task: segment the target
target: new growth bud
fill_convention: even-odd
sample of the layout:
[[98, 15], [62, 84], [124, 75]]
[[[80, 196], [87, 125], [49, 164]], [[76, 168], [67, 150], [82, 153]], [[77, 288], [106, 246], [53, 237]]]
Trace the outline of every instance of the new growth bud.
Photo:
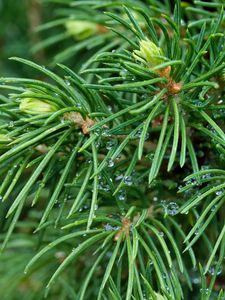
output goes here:
[[73, 36], [74, 38], [78, 40], [82, 40], [94, 35], [95, 34], [99, 32], [99, 25], [93, 22], [91, 22], [83, 20], [70, 20], [65, 23], [65, 25], [66, 29], [69, 35]]
[[165, 60], [162, 49], [149, 40], [141, 40], [140, 43], [140, 50], [134, 50], [134, 52], [133, 54], [136, 59], [146, 64], [146, 63], [151, 67], [157, 66], [157, 65], [161, 64]]
[[156, 300], [164, 300], [165, 298], [161, 295], [155, 292], [155, 294]]
[[6, 134], [0, 134], [0, 146], [3, 145], [7, 144], [12, 141], [11, 140]]
[[32, 114], [38, 114], [49, 113], [57, 111], [58, 109], [57, 105], [49, 101], [44, 99], [40, 100], [35, 98], [25, 98], [21, 101], [20, 106], [20, 110], [27, 113]]

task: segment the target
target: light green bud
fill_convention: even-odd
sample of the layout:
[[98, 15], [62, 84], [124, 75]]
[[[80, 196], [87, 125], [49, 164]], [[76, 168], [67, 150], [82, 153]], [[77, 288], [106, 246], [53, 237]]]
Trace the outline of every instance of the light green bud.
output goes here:
[[12, 141], [11, 140], [6, 134], [0, 134], [0, 146], [3, 145], [7, 144]]
[[161, 295], [155, 292], [155, 297], [156, 295], [157, 300], [165, 300], [165, 298]]
[[78, 40], [82, 40], [94, 35], [95, 34], [99, 31], [98, 28], [98, 24], [96, 24], [96, 23], [83, 20], [70, 20], [65, 23], [65, 26], [68, 33]]
[[20, 110], [27, 113], [32, 114], [38, 114], [49, 113], [57, 111], [58, 109], [57, 105], [49, 101], [44, 99], [40, 100], [35, 98], [25, 98], [21, 101], [20, 106]]
[[137, 60], [149, 65], [149, 66], [153, 67], [163, 63], [164, 59], [163, 57], [163, 53], [162, 49], [149, 40], [141, 40], [140, 43], [140, 50], [134, 50], [134, 56]]

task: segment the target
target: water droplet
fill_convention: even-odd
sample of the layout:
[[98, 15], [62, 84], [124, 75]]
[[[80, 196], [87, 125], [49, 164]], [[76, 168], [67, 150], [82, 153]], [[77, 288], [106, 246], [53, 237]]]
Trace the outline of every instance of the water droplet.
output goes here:
[[191, 277], [191, 279], [192, 283], [197, 285], [198, 284], [201, 282], [200, 277], [196, 277], [198, 276], [194, 277]]
[[222, 272], [222, 266], [219, 266], [218, 268], [218, 262], [214, 262], [210, 267], [208, 271], [210, 273], [208, 274], [214, 275], [216, 272], [216, 275], [220, 275]]
[[136, 137], [140, 138], [142, 133], [142, 130], [140, 128], [136, 133]]
[[211, 131], [212, 134], [216, 135], [217, 134], [215, 129], [210, 125], [209, 126], [208, 124], [207, 129]]
[[66, 254], [64, 251], [59, 251], [55, 253], [55, 257], [58, 259], [62, 259], [65, 258]]
[[170, 202], [166, 207], [166, 213], [170, 215], [172, 215], [172, 216], [177, 214], [179, 208], [178, 204], [174, 202]]
[[124, 176], [123, 181], [125, 184], [131, 186], [133, 182], [132, 179], [132, 177], [130, 176]]
[[121, 181], [123, 178], [123, 174], [116, 176], [115, 181]]
[[196, 183], [197, 183], [195, 178], [193, 178], [189, 179], [186, 183], [186, 185], [196, 185]]
[[112, 256], [112, 252], [111, 251], [107, 251], [109, 252], [106, 252], [105, 256], [109, 258]]
[[107, 224], [103, 226], [106, 231], [115, 231], [119, 229], [119, 227], [117, 226], [113, 226], [108, 223]]
[[194, 235], [195, 233], [196, 237], [199, 233], [199, 226], [195, 231]]
[[148, 97], [147, 94], [143, 94], [141, 97], [142, 99], [146, 99]]
[[12, 121], [11, 121], [8, 123], [8, 127], [11, 128], [15, 127], [14, 126], [14, 122]]
[[211, 209], [212, 212], [215, 211], [215, 210], [217, 207], [216, 203]]
[[166, 285], [166, 290], [169, 291], [170, 289], [168, 285]]
[[147, 155], [148, 159], [152, 161], [154, 159], [154, 155], [156, 154], [153, 153], [151, 153]]
[[113, 160], [109, 159], [107, 164], [109, 168], [110, 167], [113, 167], [114, 165], [114, 164]]
[[180, 190], [184, 187], [181, 185], [179, 187], [178, 185], [178, 190]]
[[181, 26], [185, 26], [186, 24], [184, 20], [182, 18], [181, 20]]
[[108, 185], [104, 185], [103, 188], [103, 190], [107, 192], [108, 191], [110, 190], [110, 186]]
[[106, 148], [107, 150], [111, 150], [115, 143], [113, 143], [115, 142], [111, 140], [106, 143]]
[[147, 132], [145, 136], [145, 140], [148, 140], [149, 137], [149, 133]]
[[94, 134], [98, 136], [101, 135], [102, 131], [101, 128], [97, 128], [94, 130]]
[[211, 177], [211, 174], [207, 173], [208, 174], [203, 174], [202, 177], [202, 179], [207, 179]]
[[103, 186], [101, 182], [98, 184], [98, 189], [101, 190], [103, 190]]
[[108, 108], [109, 112], [112, 112], [112, 106], [108, 105]]
[[102, 191], [108, 192], [110, 190], [110, 186], [107, 184], [106, 184], [102, 181], [100, 181], [98, 185], [98, 189], [100, 190], [104, 190]]
[[122, 157], [122, 155], [118, 155], [116, 158], [117, 161], [121, 159]]
[[113, 227], [109, 224], [107, 222], [107, 224], [103, 226], [106, 231], [112, 231], [113, 229], [112, 230]]
[[193, 103], [194, 105], [198, 107], [202, 107], [205, 106], [205, 102], [197, 99], [198, 100], [194, 100]]
[[110, 137], [112, 135], [107, 131], [109, 130], [105, 130], [102, 132], [102, 136], [105, 137]]
[[126, 198], [126, 190], [120, 190], [118, 194], [118, 198], [120, 201], [124, 201]]
[[66, 85], [70, 86], [71, 84], [69, 80], [65, 80]]
[[223, 194], [223, 190], [218, 190], [214, 193], [218, 196], [219, 196]]

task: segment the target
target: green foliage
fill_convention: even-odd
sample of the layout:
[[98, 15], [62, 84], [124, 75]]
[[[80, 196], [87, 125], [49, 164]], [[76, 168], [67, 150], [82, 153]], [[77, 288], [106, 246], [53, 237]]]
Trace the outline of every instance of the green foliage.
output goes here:
[[177, 0], [174, 4], [170, 1], [146, 0], [91, 1], [49, 0], [43, 7], [54, 7], [54, 18], [36, 29], [48, 36], [34, 46], [33, 52], [50, 47], [51, 59], [48, 67], [23, 58], [13, 57], [11, 63], [17, 66], [23, 65], [36, 79], [17, 77], [0, 77], [0, 179], [1, 233], [0, 238], [2, 249], [0, 275], [0, 290], [3, 300], [16, 299], [95, 299], [138, 300], [225, 299], [224, 288], [225, 226], [224, 221], [225, 179], [225, 149], [224, 96], [225, 64], [224, 38], [225, 20], [222, 0], [208, 2], [196, 1], [192, 4]]

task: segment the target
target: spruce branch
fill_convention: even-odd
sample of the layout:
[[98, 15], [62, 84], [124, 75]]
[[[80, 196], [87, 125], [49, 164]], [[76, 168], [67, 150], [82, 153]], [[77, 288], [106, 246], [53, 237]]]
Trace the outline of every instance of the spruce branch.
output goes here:
[[[180, 1], [140, 1], [136, 0], [96, 1], [45, 0], [46, 4], [55, 9], [56, 16], [36, 29], [47, 37], [34, 47], [34, 51], [58, 45], [51, 51], [51, 63], [47, 67], [23, 58], [13, 57], [11, 62], [19, 67], [20, 63], [31, 72], [30, 78], [0, 77], [0, 212], [1, 244], [4, 270], [0, 270], [0, 290], [8, 290], [3, 299], [16, 299], [18, 291], [25, 290], [27, 298], [97, 299], [149, 299], [158, 300], [207, 299], [224, 299], [224, 202], [225, 186], [224, 159], [225, 155], [224, 114], [224, 16], [223, 1], [184, 3]], [[13, 280], [13, 287], [8, 285]]]

